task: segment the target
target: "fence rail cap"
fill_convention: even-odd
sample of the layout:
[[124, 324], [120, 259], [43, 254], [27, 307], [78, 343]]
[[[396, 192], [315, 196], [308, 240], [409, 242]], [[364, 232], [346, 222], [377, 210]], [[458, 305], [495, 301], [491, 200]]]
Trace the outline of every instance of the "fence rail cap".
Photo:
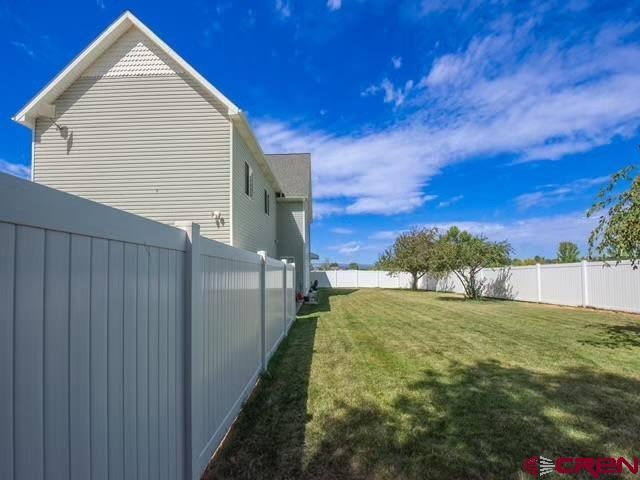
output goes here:
[[187, 233], [178, 228], [158, 222], [26, 180], [0, 173], [0, 221], [4, 222], [80, 235], [181, 251], [186, 251]]

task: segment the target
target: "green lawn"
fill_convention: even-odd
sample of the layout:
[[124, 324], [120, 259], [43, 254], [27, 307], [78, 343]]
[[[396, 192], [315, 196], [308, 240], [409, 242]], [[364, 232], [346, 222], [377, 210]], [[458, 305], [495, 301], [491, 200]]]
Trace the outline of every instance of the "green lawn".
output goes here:
[[324, 290], [318, 307], [306, 307], [271, 363], [259, 389], [246, 406], [227, 444], [208, 472], [207, 478], [430, 479], [440, 480], [530, 478], [520, 471], [520, 463], [527, 457], [540, 454], [554, 459], [560, 456], [635, 456], [640, 454], [640, 317], [627, 314], [502, 301], [465, 301], [454, 295], [394, 290]]

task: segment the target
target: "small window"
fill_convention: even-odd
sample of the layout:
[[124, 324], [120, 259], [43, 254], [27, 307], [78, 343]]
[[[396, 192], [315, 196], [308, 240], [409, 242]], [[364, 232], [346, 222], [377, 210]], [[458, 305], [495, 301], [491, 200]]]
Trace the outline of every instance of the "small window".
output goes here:
[[245, 194], [249, 196], [249, 197], [253, 197], [253, 173], [251, 167], [245, 161]]
[[270, 195], [266, 189], [264, 191], [264, 210], [265, 214], [270, 215]]

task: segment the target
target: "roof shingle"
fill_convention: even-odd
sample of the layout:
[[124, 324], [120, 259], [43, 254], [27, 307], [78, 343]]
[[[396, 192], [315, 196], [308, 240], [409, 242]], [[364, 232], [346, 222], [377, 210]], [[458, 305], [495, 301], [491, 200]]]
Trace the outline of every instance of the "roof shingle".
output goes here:
[[303, 197], [311, 199], [311, 159], [309, 153], [294, 153], [292, 154], [266, 154], [265, 156], [272, 171], [278, 180], [286, 197]]

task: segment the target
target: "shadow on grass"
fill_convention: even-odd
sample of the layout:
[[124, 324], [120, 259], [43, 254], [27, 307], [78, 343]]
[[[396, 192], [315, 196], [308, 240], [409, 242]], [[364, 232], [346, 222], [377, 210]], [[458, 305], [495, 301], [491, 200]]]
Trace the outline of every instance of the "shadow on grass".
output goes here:
[[309, 419], [307, 412], [307, 397], [309, 377], [318, 318], [316, 315], [297, 319], [286, 338], [271, 360], [256, 391], [243, 410], [231, 434], [231, 440], [209, 466], [202, 479], [299, 478], [302, 474], [302, 457], [304, 449], [305, 427]]
[[482, 297], [477, 299], [473, 299], [467, 298], [462, 295], [457, 296], [449, 295], [441, 295], [436, 297], [437, 301], [452, 302], [458, 302], [481, 303], [500, 303], [509, 302], [512, 300], [502, 298]]
[[439, 296], [435, 298], [440, 301], [451, 302], [464, 302], [471, 301], [463, 296]]
[[409, 385], [407, 390], [396, 398], [390, 407], [368, 402], [356, 406], [343, 403], [336, 406], [337, 415], [327, 423], [324, 439], [306, 467], [304, 478], [364, 479], [369, 478], [476, 479], [528, 478], [519, 469], [524, 458], [539, 455], [555, 458], [561, 456], [600, 456], [637, 455], [640, 444], [640, 383], [635, 380], [585, 369], [570, 369], [558, 375], [539, 375], [525, 369], [501, 366], [498, 362], [481, 362], [471, 366], [456, 365], [446, 372], [425, 370], [423, 379]]
[[357, 401], [337, 400], [330, 414], [319, 420], [323, 426], [322, 437], [314, 444], [305, 443], [305, 426], [311, 419], [307, 411], [307, 385], [317, 317], [299, 319], [289, 342], [274, 359], [274, 376], [266, 379], [259, 392], [242, 414], [236, 438], [225, 450], [206, 478], [305, 479], [496, 479], [529, 478], [519, 470], [523, 459], [537, 455], [555, 458], [562, 456], [637, 456], [640, 445], [640, 381], [583, 368], [566, 370], [559, 374], [542, 374], [492, 361], [479, 362], [471, 365], [456, 364], [445, 370], [424, 369], [422, 378], [404, 386], [390, 404], [362, 399]]
[[[579, 342], [585, 345], [589, 345], [595, 347], [614, 349], [621, 349], [640, 348], [640, 326], [624, 325], [615, 325], [600, 328], [600, 338], [596, 339], [580, 340]], [[595, 325], [592, 327], [603, 327], [600, 325]]]
[[304, 304], [299, 313], [300, 316], [331, 311], [331, 297], [349, 295], [357, 291], [359, 289], [350, 289], [346, 288], [342, 289], [335, 289], [321, 288], [318, 293], [318, 304], [315, 305], [311, 304]]

